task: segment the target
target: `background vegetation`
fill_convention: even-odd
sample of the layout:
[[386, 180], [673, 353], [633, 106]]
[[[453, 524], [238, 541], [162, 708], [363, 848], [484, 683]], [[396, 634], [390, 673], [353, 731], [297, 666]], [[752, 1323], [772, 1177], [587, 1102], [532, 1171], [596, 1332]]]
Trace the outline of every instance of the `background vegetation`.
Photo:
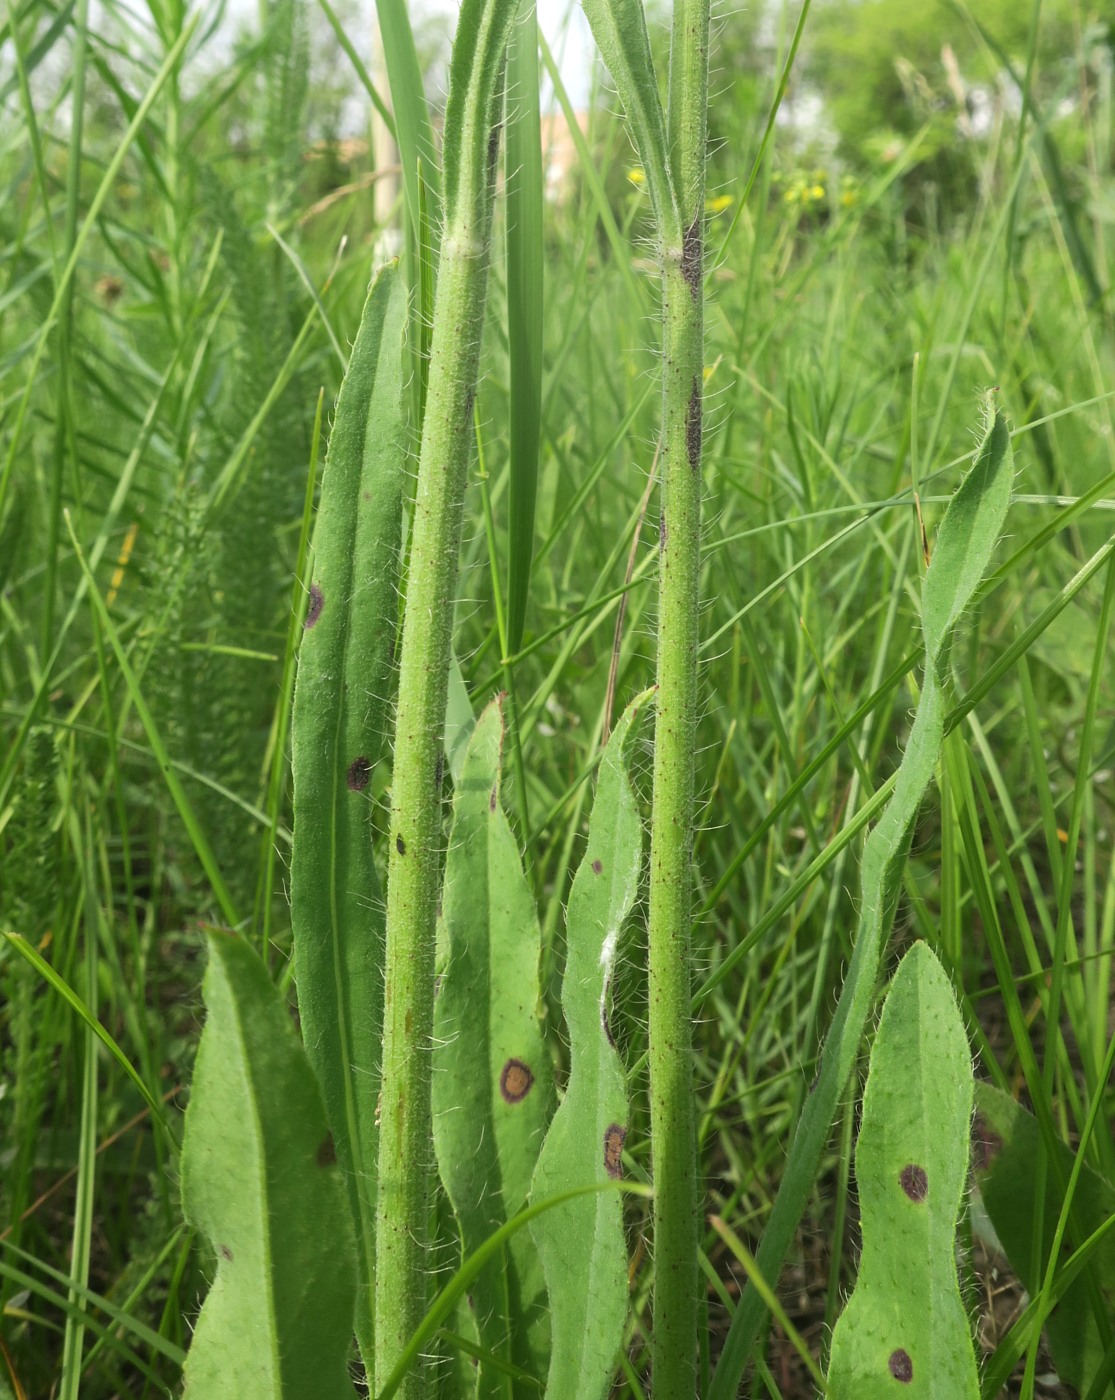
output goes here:
[[[720, 20], [710, 177], [703, 657], [699, 782], [707, 806], [698, 848], [698, 1116], [708, 1212], [753, 1246], [761, 1231], [848, 951], [863, 806], [897, 764], [916, 696], [919, 493], [929, 535], [971, 449], [980, 391], [994, 384], [1014, 425], [1019, 481], [1002, 561], [952, 658], [960, 704], [907, 874], [897, 942], [925, 937], [952, 975], [983, 1078], [1018, 1094], [1031, 1040], [1051, 1114], [1071, 1146], [1097, 1095], [1107, 1096], [1087, 1161], [1115, 1179], [1111, 1085], [1099, 1077], [1110, 1037], [1115, 926], [1115, 674], [1108, 630], [1115, 486], [1111, 5], [1078, 0], [915, 7], [890, 0], [819, 1], [775, 139], [743, 200], [797, 12], [774, 4]], [[235, 25], [222, 6], [11, 0], [0, 21], [0, 918], [39, 952], [56, 980], [0, 945], [0, 1356], [0, 1395], [142, 1396], [172, 1392], [211, 1264], [182, 1223], [175, 1152], [199, 1027], [202, 927], [236, 921], [262, 950], [291, 1003], [287, 728], [307, 487], [383, 235], [371, 212], [376, 157], [349, 124], [359, 80], [328, 23], [303, 0], [273, 0]], [[654, 530], [643, 500], [659, 406], [645, 331], [657, 279], [622, 234], [649, 227], [640, 175], [604, 92], [588, 114], [582, 158], [547, 205], [543, 452], [526, 640], [514, 663], [526, 782], [505, 789], [540, 908], [553, 1043], [561, 1074], [563, 919], [616, 665], [618, 705], [651, 682]], [[492, 596], [506, 576], [506, 281], [496, 256], [456, 645], [474, 711], [503, 683]], [[858, 1248], [849, 1103], [783, 1290], [788, 1314], [816, 1356], [824, 1351]], [[622, 949], [613, 1030], [633, 1077], [632, 1161], [646, 1163], [642, 927], [636, 918]], [[967, 1300], [988, 1355], [1007, 1337], [1022, 1291], [976, 1221], [966, 1256]], [[644, 1393], [649, 1279], [641, 1199], [628, 1206], [632, 1316], [621, 1394]], [[724, 1332], [743, 1270], [711, 1222], [702, 1253], [713, 1345]], [[776, 1327], [754, 1394], [812, 1394], [796, 1349]], [[1069, 970], [1051, 1009], [1047, 969], [1059, 957]], [[340, 18], [361, 34], [372, 16], [354, 8]]]

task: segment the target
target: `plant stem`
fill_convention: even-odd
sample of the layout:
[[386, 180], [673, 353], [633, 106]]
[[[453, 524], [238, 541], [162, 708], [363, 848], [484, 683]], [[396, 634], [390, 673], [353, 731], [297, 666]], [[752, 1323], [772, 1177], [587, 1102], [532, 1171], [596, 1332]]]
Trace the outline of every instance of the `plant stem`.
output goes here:
[[[431, 1119], [431, 1060], [435, 933], [442, 846], [441, 759], [462, 519], [485, 302], [503, 61], [513, 6], [487, 4], [471, 52], [461, 50], [467, 22], [462, 11], [451, 76], [450, 110], [454, 103], [453, 84], [462, 77], [461, 105], [446, 114], [447, 219], [435, 296], [429, 377], [414, 507], [409, 574], [403, 624], [390, 824], [377, 1235], [376, 1336], [376, 1391], [382, 1389], [426, 1311]], [[413, 1367], [398, 1391], [407, 1400], [421, 1400], [427, 1389], [420, 1371]]]
[[663, 246], [663, 381], [657, 715], [655, 740], [649, 906], [649, 1055], [651, 1094], [651, 1135], [655, 1193], [655, 1276], [652, 1365], [655, 1400], [693, 1400], [696, 1389], [698, 1255], [698, 1190], [690, 1024], [694, 759], [698, 702], [698, 667], [703, 360], [703, 221], [709, 18], [709, 0], [676, 0], [671, 50], [668, 127], [672, 182], [683, 234], [679, 244]]

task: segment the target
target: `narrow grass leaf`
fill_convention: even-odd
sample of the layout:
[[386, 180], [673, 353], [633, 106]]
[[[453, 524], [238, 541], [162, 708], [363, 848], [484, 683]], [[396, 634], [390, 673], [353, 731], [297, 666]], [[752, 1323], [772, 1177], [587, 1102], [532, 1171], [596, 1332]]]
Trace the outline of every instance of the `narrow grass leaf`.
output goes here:
[[[531, 1196], [540, 1201], [564, 1188], [602, 1185], [621, 1176], [621, 1156], [629, 1121], [625, 1073], [608, 1026], [610, 989], [619, 935], [637, 896], [643, 844], [642, 824], [627, 772], [634, 720], [652, 692], [645, 692], [628, 707], [613, 733], [601, 763], [585, 854], [570, 892], [567, 921], [567, 959], [562, 998], [570, 1042], [571, 1069], [568, 1087], [545, 1141], [534, 1177]], [[622, 1341], [627, 1308], [627, 1259], [620, 1199], [609, 1192], [578, 1198], [533, 1222], [532, 1230], [547, 1279], [552, 1317], [552, 1356], [547, 1389], [548, 1400], [602, 1400], [608, 1393]]]
[[[471, 740], [456, 793], [444, 881], [439, 971], [435, 1004], [432, 1096], [435, 1147], [441, 1176], [456, 1215], [465, 1254], [475, 1250], [524, 1205], [554, 1100], [550, 1063], [540, 1020], [540, 934], [532, 893], [523, 874], [515, 838], [500, 802], [501, 756], [504, 727], [501, 701], [497, 699], [482, 714]], [[470, 1294], [480, 1347], [504, 1364], [479, 1369], [480, 1396], [517, 1394], [507, 1363], [539, 1375], [546, 1370], [549, 1325], [541, 1270], [527, 1239], [520, 1239], [478, 1277]]]
[[218, 933], [209, 936], [210, 958], [204, 984], [207, 1019], [198, 1050], [182, 1155], [182, 1199], [187, 1221], [207, 1238], [217, 1258], [216, 1276], [196, 1324], [185, 1367], [185, 1395], [193, 1400], [235, 1395], [260, 1400], [352, 1400], [347, 1364], [357, 1286], [355, 1250], [345, 1190], [318, 1088], [288, 1014], [256, 953], [236, 936]]
[[836, 1400], [892, 1396], [898, 1381], [907, 1395], [945, 1400], [977, 1400], [979, 1385], [971, 1332], [959, 1289], [956, 1262], [956, 1233], [966, 1185], [973, 1076], [966, 1031], [947, 976], [930, 947], [918, 941], [903, 959], [891, 983], [872, 1052], [856, 1154], [856, 1177], [861, 1215], [863, 1246], [856, 1287], [834, 1330], [827, 1393]]
[[308, 1056], [321, 1085], [356, 1224], [362, 1275], [356, 1331], [369, 1361], [372, 1347], [377, 1131], [375, 1120], [383, 994], [383, 914], [381, 886], [373, 858], [371, 784], [386, 732], [397, 609], [397, 585], [405, 459], [403, 420], [403, 339], [407, 297], [396, 264], [390, 264], [374, 278], [340, 394], [324, 472], [321, 501], [314, 533], [312, 573], [295, 693], [292, 735], [294, 838], [291, 872], [291, 907], [300, 1018]]
[[[835, 1114], [852, 1069], [872, 1005], [880, 960], [892, 922], [914, 820], [939, 758], [944, 735], [946, 663], [944, 654], [952, 626], [967, 606], [988, 567], [1008, 511], [1013, 479], [1013, 456], [1005, 420], [994, 410], [970, 471], [946, 512], [923, 590], [928, 613], [925, 624], [926, 658], [922, 691], [910, 737], [888, 803], [866, 841], [862, 860], [860, 912], [853, 955], [821, 1057], [818, 1073], [802, 1111], [776, 1201], [764, 1231], [756, 1262], [769, 1283], [775, 1282], [806, 1205]], [[732, 1400], [767, 1311], [755, 1288], [749, 1286], [742, 1295], [712, 1382], [709, 1400]]]
[[506, 175], [508, 349], [510, 374], [509, 511], [507, 577], [507, 655], [517, 652], [522, 642], [531, 574], [541, 432], [544, 285], [543, 190], [537, 15], [532, 5], [513, 32], [508, 61], [508, 110], [505, 163]]

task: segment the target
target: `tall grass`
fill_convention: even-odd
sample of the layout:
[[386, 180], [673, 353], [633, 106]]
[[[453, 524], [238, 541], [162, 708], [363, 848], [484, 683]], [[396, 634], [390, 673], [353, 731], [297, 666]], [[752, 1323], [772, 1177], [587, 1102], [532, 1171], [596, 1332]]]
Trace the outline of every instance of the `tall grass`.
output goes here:
[[[181, 1219], [176, 1184], [181, 1112], [200, 1022], [201, 925], [240, 923], [263, 948], [279, 988], [292, 991], [286, 704], [301, 617], [291, 608], [319, 386], [333, 404], [372, 270], [372, 225], [357, 155], [334, 190], [291, 90], [302, 19], [294, 7], [232, 53], [213, 47], [210, 13], [160, 7], [96, 20], [32, 0], [4, 14], [0, 344], [0, 920], [49, 966], [53, 982], [3, 942], [0, 1258], [4, 1376], [17, 1394], [159, 1394], [174, 1387], [213, 1264]], [[968, 456], [978, 390], [998, 384], [1018, 465], [1009, 541], [954, 647], [940, 798], [920, 816], [898, 906], [897, 935], [932, 945], [956, 989], [982, 1077], [1007, 1090], [1024, 1082], [1048, 1152], [1108, 1115], [1115, 888], [1110, 799], [1112, 680], [1103, 589], [1113, 570], [1112, 336], [1103, 227], [1081, 216], [1111, 194], [1104, 163], [1047, 155], [1064, 133], [1048, 110], [992, 135], [978, 202], [947, 228], [916, 226], [903, 205], [903, 157], [805, 214], [781, 198], [793, 154], [778, 133], [741, 208], [777, 76], [758, 110], [731, 114], [741, 139], [714, 153], [708, 191], [735, 201], [707, 219], [711, 295], [705, 333], [698, 710], [695, 714], [693, 1109], [702, 1200], [696, 1261], [710, 1337], [697, 1365], [702, 1394], [735, 1311], [744, 1272], [711, 1215], [751, 1252], [761, 1237], [850, 951], [857, 852], [908, 735], [922, 650], [914, 601], [922, 544], [911, 491], [917, 488], [930, 542]], [[651, 216], [624, 130], [601, 101], [588, 116], [583, 163], [526, 251], [544, 270], [539, 471], [532, 531], [511, 482], [509, 442], [524, 441], [506, 328], [526, 311], [502, 205], [496, 207], [483, 376], [471, 421], [483, 453], [466, 489], [453, 647], [474, 712], [513, 676], [518, 766], [511, 813], [540, 912], [544, 982], [559, 1083], [566, 1073], [559, 992], [565, 916], [605, 730], [613, 641], [620, 703], [653, 680], [657, 536], [642, 507], [660, 420], [648, 326], [659, 296], [642, 254]], [[820, 1184], [792, 1241], [785, 1309], [803, 1344], [820, 1360], [856, 1257], [851, 1104], [823, 1151]], [[642, 936], [628, 932], [613, 974], [611, 1030], [628, 1072], [627, 1172], [651, 1179]], [[651, 1202], [628, 1198], [631, 1305], [617, 1393], [646, 1394], [652, 1330]], [[1046, 1260], [1036, 1313], [983, 1337], [989, 1370], [1033, 1391], [1057, 1268]], [[752, 1394], [806, 1394], [807, 1370], [779, 1331], [753, 1353]], [[369, 792], [379, 868], [394, 840], [384, 771]], [[417, 218], [418, 193], [406, 201], [417, 275], [437, 217]], [[1081, 1164], [1115, 1177], [1110, 1135], [1092, 1131]], [[403, 173], [436, 211], [442, 187], [426, 165]], [[1098, 105], [1080, 135], [1101, 153], [1112, 138]], [[428, 1338], [446, 1368], [453, 1341]], [[426, 1264], [446, 1262], [444, 1233]]]

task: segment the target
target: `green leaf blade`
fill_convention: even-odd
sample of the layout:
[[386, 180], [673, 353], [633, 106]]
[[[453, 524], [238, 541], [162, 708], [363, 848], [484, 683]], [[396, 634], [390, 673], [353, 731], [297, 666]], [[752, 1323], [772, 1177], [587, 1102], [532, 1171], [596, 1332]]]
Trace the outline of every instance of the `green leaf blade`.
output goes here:
[[827, 1390], [834, 1400], [892, 1396], [901, 1382], [904, 1394], [948, 1400], [975, 1400], [980, 1390], [969, 1324], [960, 1294], [956, 1265], [956, 1231], [966, 1183], [973, 1074], [966, 1032], [946, 974], [928, 946], [918, 942], [904, 958], [891, 984], [873, 1050], [856, 1153], [856, 1171], [864, 1244], [856, 1287], [834, 1330]]
[[370, 789], [387, 727], [397, 609], [397, 585], [405, 459], [402, 351], [407, 299], [396, 264], [383, 268], [373, 280], [337, 406], [314, 535], [312, 585], [299, 661], [292, 728], [294, 815], [291, 897], [300, 1018], [308, 1055], [322, 1089], [360, 1240], [362, 1298], [356, 1328], [366, 1357], [372, 1349], [376, 1157], [378, 1138], [375, 1117], [382, 1018], [384, 923], [381, 886], [373, 858]]
[[205, 1400], [222, 1395], [250, 1395], [257, 1400], [299, 1400], [311, 1394], [326, 1400], [352, 1400], [347, 1368], [357, 1277], [351, 1220], [318, 1088], [286, 1011], [256, 953], [240, 939], [221, 933], [210, 936], [210, 959], [204, 985], [208, 1017], [199, 1048], [182, 1154], [182, 1201], [188, 1221], [208, 1238], [217, 1256], [217, 1273], [197, 1323], [185, 1368], [185, 1395]]
[[[553, 1101], [552, 1073], [539, 1016], [540, 933], [532, 893], [524, 877], [514, 837], [499, 800], [503, 728], [502, 704], [497, 699], [484, 710], [470, 741], [456, 795], [444, 884], [438, 988], [435, 1003], [432, 1095], [435, 1149], [441, 1175], [458, 1221], [464, 1253], [472, 1253], [524, 1206]], [[480, 1347], [532, 1372], [546, 1367], [548, 1324], [541, 1273], [524, 1239], [509, 1246], [509, 1263], [498, 1257], [481, 1273], [472, 1292]], [[480, 1364], [480, 1395], [513, 1394], [509, 1375]]]
[[[610, 1035], [607, 1020], [608, 997], [618, 937], [637, 895], [643, 843], [642, 824], [626, 769], [633, 722], [651, 692], [646, 692], [629, 706], [612, 736], [602, 761], [585, 856], [574, 880], [568, 906], [568, 954], [562, 994], [572, 1053], [569, 1084], [540, 1154], [531, 1194], [537, 1202], [569, 1189], [601, 1186], [621, 1175], [620, 1158], [629, 1118], [624, 1068]], [[552, 1354], [547, 1390], [548, 1400], [601, 1400], [608, 1392], [623, 1332], [627, 1306], [627, 1264], [621, 1201], [615, 1192], [602, 1191], [573, 1200], [537, 1219], [531, 1227], [549, 1287], [553, 1331]]]
[[1005, 522], [1013, 485], [1013, 453], [1007, 421], [1001, 412], [991, 409], [991, 420], [976, 454], [974, 464], [950, 502], [938, 534], [923, 590], [922, 618], [928, 656], [936, 662], [953, 627], [972, 598], [987, 569]]

